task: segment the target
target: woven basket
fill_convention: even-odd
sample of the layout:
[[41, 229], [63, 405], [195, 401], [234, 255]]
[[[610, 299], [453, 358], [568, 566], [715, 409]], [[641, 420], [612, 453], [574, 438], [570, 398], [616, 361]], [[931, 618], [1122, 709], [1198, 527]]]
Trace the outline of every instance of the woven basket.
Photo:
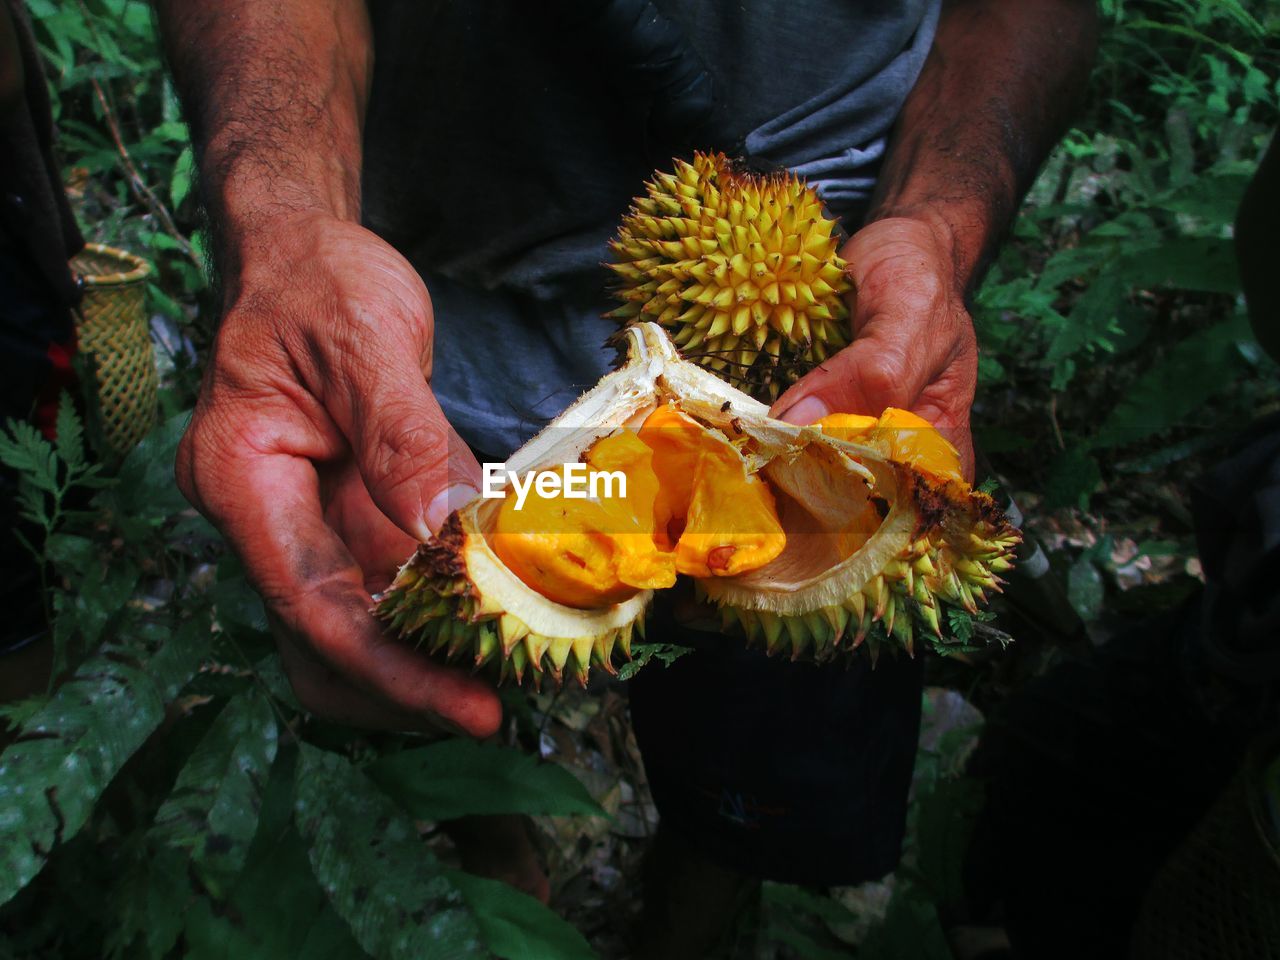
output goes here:
[[1134, 937], [1133, 960], [1280, 960], [1280, 850], [1266, 825], [1260, 780], [1266, 759], [1274, 754], [1276, 743], [1267, 748], [1256, 748], [1208, 813], [1161, 869], [1147, 894]]
[[80, 350], [93, 357], [103, 436], [110, 451], [120, 456], [132, 449], [153, 426], [157, 410], [158, 378], [145, 305], [146, 282], [152, 267], [140, 257], [102, 244], [89, 244], [70, 262], [83, 287], [83, 298], [77, 314], [77, 337]]

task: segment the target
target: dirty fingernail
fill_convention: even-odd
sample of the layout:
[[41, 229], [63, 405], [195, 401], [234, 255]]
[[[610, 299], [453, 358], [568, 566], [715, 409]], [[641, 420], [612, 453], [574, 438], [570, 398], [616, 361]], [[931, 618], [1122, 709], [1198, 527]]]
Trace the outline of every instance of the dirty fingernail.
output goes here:
[[826, 404], [820, 399], [814, 396], [809, 396], [803, 398], [780, 415], [779, 420], [798, 425], [808, 425], [828, 415], [830, 411]]
[[450, 514], [472, 500], [479, 496], [479, 492], [470, 484], [453, 484], [436, 495], [427, 507], [425, 513], [426, 531], [418, 531], [420, 539], [427, 539], [424, 533], [432, 535], [437, 534]]

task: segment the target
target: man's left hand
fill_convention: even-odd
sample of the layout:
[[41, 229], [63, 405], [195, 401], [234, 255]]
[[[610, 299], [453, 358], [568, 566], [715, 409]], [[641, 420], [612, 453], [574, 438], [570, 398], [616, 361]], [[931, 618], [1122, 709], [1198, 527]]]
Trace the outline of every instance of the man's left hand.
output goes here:
[[841, 251], [857, 289], [850, 297], [854, 341], [787, 390], [774, 405], [773, 414], [793, 423], [808, 424], [830, 413], [853, 413], [876, 416], [889, 406], [910, 410], [933, 423], [959, 451], [966, 477], [972, 478], [974, 468], [969, 416], [977, 381], [977, 344], [970, 316], [965, 308], [963, 282], [957, 278], [948, 228], [922, 219], [895, 217], [870, 223], [851, 238]]

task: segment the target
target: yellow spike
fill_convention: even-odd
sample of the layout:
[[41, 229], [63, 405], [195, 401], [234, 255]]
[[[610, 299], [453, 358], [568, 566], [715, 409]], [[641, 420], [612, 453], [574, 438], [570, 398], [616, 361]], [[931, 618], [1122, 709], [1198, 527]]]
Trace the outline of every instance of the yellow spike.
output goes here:
[[867, 584], [863, 592], [871, 604], [873, 620], [877, 621], [883, 618], [888, 601], [889, 595], [883, 576], [878, 574]]
[[551, 671], [559, 682], [566, 662], [573, 649], [573, 640], [569, 638], [555, 638], [548, 644], [547, 654], [551, 667]]
[[509, 656], [513, 647], [529, 633], [529, 628], [521, 620], [509, 613], [503, 613], [499, 619], [499, 628], [504, 656]]
[[584, 637], [577, 638], [571, 641], [572, 659], [576, 660], [579, 667], [578, 675], [584, 686], [592, 655], [595, 638], [589, 635]]
[[785, 304], [777, 307], [773, 313], [777, 326], [786, 336], [791, 337], [795, 326], [796, 318], [795, 312], [791, 306]]
[[541, 663], [552, 642], [550, 638], [539, 634], [529, 633], [524, 640], [523, 647], [530, 663], [541, 669]]

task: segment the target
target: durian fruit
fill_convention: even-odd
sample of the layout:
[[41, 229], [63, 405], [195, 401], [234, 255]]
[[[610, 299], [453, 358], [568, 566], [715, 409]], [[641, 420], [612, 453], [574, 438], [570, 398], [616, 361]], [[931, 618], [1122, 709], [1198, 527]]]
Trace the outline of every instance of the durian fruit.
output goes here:
[[[452, 515], [439, 536], [420, 546], [376, 604], [375, 611], [404, 640], [518, 680], [561, 680], [566, 673], [584, 682], [592, 665], [612, 671], [629, 650], [655, 589], [665, 589], [677, 572], [692, 578], [697, 595], [719, 612], [723, 624], [773, 653], [828, 662], [865, 649], [873, 658], [885, 647], [912, 653], [919, 641], [945, 652], [965, 646], [969, 637], [955, 635], [947, 607], [973, 614], [1000, 585], [1020, 536], [989, 497], [963, 482], [956, 453], [926, 422], [904, 411], [887, 410], [880, 418], [830, 417], [816, 425], [798, 426], [769, 418], [767, 407], [678, 355], [662, 327], [648, 322], [629, 329], [629, 357], [504, 464], [517, 476], [566, 470], [565, 464], [622, 465], [632, 482], [617, 503], [587, 500], [525, 501], [540, 518], [515, 522], [510, 488], [501, 499], [478, 498]], [[565, 576], [574, 566], [591, 572], [585, 577]]]
[[844, 295], [853, 288], [837, 251], [840, 241], [835, 221], [827, 219], [816, 192], [791, 173], [757, 174], [738, 168], [722, 154], [696, 154], [692, 163], [677, 160], [673, 173], [656, 172], [645, 197], [637, 197], [610, 246], [615, 260], [609, 265], [618, 279], [614, 294], [625, 303], [607, 315], [626, 324], [653, 320], [670, 329], [673, 341], [686, 357], [756, 397], [771, 400], [808, 370], [848, 344], [851, 332]]

